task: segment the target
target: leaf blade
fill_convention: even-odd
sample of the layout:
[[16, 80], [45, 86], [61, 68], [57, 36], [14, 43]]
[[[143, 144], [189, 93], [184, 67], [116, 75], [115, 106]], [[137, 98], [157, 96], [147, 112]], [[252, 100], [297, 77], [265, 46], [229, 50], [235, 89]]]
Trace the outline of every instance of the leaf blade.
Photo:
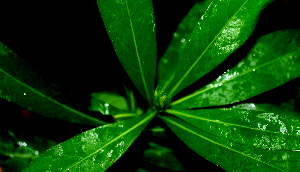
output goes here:
[[[183, 40], [188, 42], [180, 58], [178, 59], [172, 60], [170, 56], [161, 61], [166, 63], [161, 68], [167, 68], [167, 72], [162, 75], [168, 75], [171, 79], [173, 76], [173, 81], [167, 89], [168, 97], [171, 97], [200, 78], [213, 69], [225, 59], [230, 54], [241, 45], [242, 45], [252, 32], [256, 22], [257, 15], [269, 0], [261, 1], [250, 1], [241, 0], [237, 1], [230, 1], [229, 3], [224, 1], [213, 1], [205, 13], [201, 18], [193, 31], [189, 40]], [[165, 83], [160, 84], [164, 85]]]
[[110, 38], [119, 59], [129, 76], [139, 91], [150, 104], [151, 100], [151, 95], [154, 89], [156, 65], [156, 53], [155, 26], [152, 2], [148, 0], [137, 1], [129, 0], [105, 1], [98, 0], [98, 7], [99, 9], [108, 34]]
[[1, 43], [0, 44], [0, 60], [1, 64], [0, 69], [0, 97], [19, 105], [25, 109], [31, 110], [39, 114], [52, 118], [56, 118], [70, 122], [83, 124], [96, 125], [96, 126], [106, 124], [106, 122], [97, 119], [89, 116], [55, 100], [57, 97], [54, 92], [35, 72], [31, 70], [29, 65], [14, 53]]
[[[104, 171], [110, 167], [128, 148], [149, 122], [157, 113], [153, 112], [140, 117], [116, 123], [98, 127], [87, 131], [51, 148], [40, 156], [39, 158], [35, 159], [31, 166], [24, 170], [24, 172], [31, 171], [45, 171], [49, 170], [54, 171], [76, 171], [80, 170], [89, 171]], [[50, 157], [51, 161], [48, 161]]]
[[213, 82], [189, 95], [171, 103], [171, 107], [178, 109], [186, 109], [212, 106], [229, 104], [247, 99], [272, 89], [300, 76], [300, 63], [299, 59], [300, 53], [300, 42], [299, 38], [300, 32], [298, 29], [292, 29], [290, 30], [280, 31], [269, 34], [260, 38], [257, 43], [249, 53], [246, 59], [244, 59], [237, 65], [220, 76]]

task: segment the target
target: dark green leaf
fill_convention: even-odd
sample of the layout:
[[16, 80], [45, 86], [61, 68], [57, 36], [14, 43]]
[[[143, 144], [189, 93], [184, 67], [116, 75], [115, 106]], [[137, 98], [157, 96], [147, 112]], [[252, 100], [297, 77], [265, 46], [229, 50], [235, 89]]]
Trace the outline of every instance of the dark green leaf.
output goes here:
[[288, 30], [275, 32], [262, 37], [258, 40], [256, 44], [247, 56], [247, 58], [243, 60], [233, 68], [229, 70], [205, 87], [191, 94], [176, 101], [172, 102], [172, 108], [181, 109], [186, 109], [229, 104], [247, 99], [277, 87], [287, 82], [300, 76], [300, 32], [297, 28], [293, 30]]
[[124, 86], [125, 91], [127, 96], [127, 100], [128, 100], [130, 106], [130, 110], [134, 112], [136, 111], [136, 99], [135, 98], [132, 90], [130, 90]]
[[174, 154], [172, 149], [157, 144], [153, 142], [149, 142], [149, 146], [150, 148], [145, 150], [143, 153], [143, 157], [147, 162], [148, 163], [167, 169], [171, 169], [175, 171], [182, 171], [186, 170], [184, 168], [178, 159]]
[[163, 82], [158, 84], [163, 88], [166, 88], [167, 97], [171, 97], [173, 96], [186, 87], [190, 85], [220, 64], [229, 55], [246, 41], [254, 29], [257, 20], [257, 16], [267, 3], [273, 0], [228, 0], [226, 1], [213, 1], [209, 6], [207, 10], [198, 22], [189, 38], [185, 38], [179, 41], [186, 42], [186, 45], [180, 57], [169, 55], [161, 60], [160, 68], [164, 69], [160, 75], [166, 75]]
[[155, 24], [152, 3], [150, 0], [116, 0], [112, 1], [108, 0], [98, 0], [98, 6], [108, 34], [110, 38], [119, 59], [129, 76], [139, 91], [150, 104], [151, 100], [151, 94], [153, 94], [155, 78], [157, 54], [155, 31]]
[[7, 101], [15, 103], [26, 109], [51, 118], [55, 118], [68, 121], [75, 123], [87, 124], [99, 126], [100, 125], [105, 124], [105, 122], [89, 116], [55, 100], [51, 97], [55, 97], [55, 92], [49, 88], [45, 81], [41, 80], [39, 76], [30, 69], [30, 66], [0, 42], [0, 97], [7, 100]]
[[[212, 109], [190, 110], [176, 110], [168, 109], [166, 112], [174, 115], [189, 123], [199, 129], [219, 137], [250, 146], [263, 149], [274, 150], [300, 150], [300, 134], [298, 128], [300, 128], [300, 123], [294, 121], [300, 121], [300, 116], [290, 111], [280, 113], [256, 111], [254, 110], [246, 110], [234, 108], [224, 108], [222, 109]], [[252, 104], [252, 108], [254, 108], [255, 104]]]
[[132, 119], [102, 126], [87, 131], [51, 148], [36, 159], [33, 162], [24, 172], [41, 171], [98, 171], [96, 172], [104, 171], [110, 167], [115, 161], [121, 157], [136, 138], [155, 115], [157, 113], [153, 112]]
[[182, 140], [193, 150], [203, 157], [207, 158], [210, 161], [224, 169], [227, 171], [289, 171], [299, 171], [299, 154], [298, 150], [292, 151], [276, 151], [264, 149], [257, 148], [236, 142], [220, 137], [210, 134], [191, 125], [183, 121], [173, 117], [169, 116], [164, 116], [160, 118], [162, 118], [178, 137]]

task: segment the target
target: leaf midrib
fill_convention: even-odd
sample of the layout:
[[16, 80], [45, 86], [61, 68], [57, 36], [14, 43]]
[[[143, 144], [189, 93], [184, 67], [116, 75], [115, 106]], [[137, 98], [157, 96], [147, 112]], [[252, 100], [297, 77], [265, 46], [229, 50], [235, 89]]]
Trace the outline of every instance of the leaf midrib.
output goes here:
[[147, 86], [142, 65], [140, 57], [138, 50], [137, 44], [135, 36], [135, 32], [134, 31], [132, 22], [131, 17], [130, 11], [126, 0], [126, 6], [129, 19], [130, 23], [131, 30], [134, 43], [136, 54], [139, 66], [139, 68], [141, 75], [142, 80], [146, 95], [146, 100], [147, 98], [148, 102], [151, 102], [151, 98], [148, 87]]

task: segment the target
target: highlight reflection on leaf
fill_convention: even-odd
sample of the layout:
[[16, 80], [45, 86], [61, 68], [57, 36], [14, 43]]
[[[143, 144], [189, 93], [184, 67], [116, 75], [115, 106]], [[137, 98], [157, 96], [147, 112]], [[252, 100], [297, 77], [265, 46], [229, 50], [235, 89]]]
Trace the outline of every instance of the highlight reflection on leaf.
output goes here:
[[300, 134], [299, 132], [300, 124], [295, 124], [291, 125], [290, 120], [295, 120], [299, 121], [300, 117], [290, 115], [291, 112], [281, 113], [265, 112], [232, 108], [221, 109], [216, 109], [187, 110], [176, 110], [168, 109], [166, 112], [174, 115], [189, 123], [197, 128], [219, 137], [257, 148], [272, 150], [300, 150]]
[[247, 99], [272, 89], [300, 76], [300, 39], [299, 41], [300, 31], [297, 29], [292, 29], [290, 30], [278, 31], [267, 35], [260, 38], [248, 55], [246, 59], [243, 60], [233, 68], [226, 71], [213, 82], [193, 93], [171, 103], [172, 108], [181, 109], [187, 109], [229, 104]]

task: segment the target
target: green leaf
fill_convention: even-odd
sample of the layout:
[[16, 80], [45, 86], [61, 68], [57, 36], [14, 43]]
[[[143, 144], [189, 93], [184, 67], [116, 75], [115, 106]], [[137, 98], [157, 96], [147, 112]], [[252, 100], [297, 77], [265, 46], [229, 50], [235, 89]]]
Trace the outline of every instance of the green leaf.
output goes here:
[[229, 0], [225, 1], [212, 1], [204, 15], [201, 18], [196, 25], [190, 37], [179, 41], [186, 42], [186, 45], [180, 57], [169, 55], [162, 59], [159, 66], [165, 69], [158, 75], [167, 75], [166, 79], [159, 84], [162, 88], [166, 88], [167, 96], [170, 98], [186, 87], [190, 85], [213, 69], [223, 61], [235, 50], [245, 42], [254, 29], [258, 15], [265, 5], [273, 0]]
[[112, 1], [108, 0], [98, 0], [98, 7], [99, 9], [108, 34], [110, 38], [116, 53], [125, 70], [139, 91], [150, 104], [151, 102], [151, 95], [154, 90], [154, 86], [156, 71], [157, 50], [155, 32], [155, 24], [152, 3], [150, 0], [116, 0]]
[[275, 151], [264, 149], [257, 148], [236, 142], [233, 142], [230, 140], [210, 134], [191, 125], [177, 118], [168, 116], [161, 117], [177, 136], [189, 146], [193, 150], [203, 157], [214, 163], [227, 171], [253, 171], [254, 168], [256, 172], [257, 171], [299, 171], [299, 155], [298, 150], [294, 151]]
[[[186, 110], [177, 110], [167, 109], [166, 112], [174, 115], [201, 130], [219, 137], [250, 146], [263, 149], [274, 150], [300, 150], [300, 139], [299, 134], [300, 123], [294, 121], [300, 121], [300, 116], [290, 111], [280, 113], [256, 111], [254, 110], [248, 110], [233, 108], [225, 108], [217, 109]], [[253, 103], [252, 108], [256, 106]]]
[[275, 32], [262, 37], [258, 40], [256, 44], [248, 54], [246, 59], [244, 59], [237, 65], [220, 76], [213, 82], [193, 93], [171, 103], [172, 108], [179, 109], [187, 109], [212, 106], [229, 104], [247, 99], [275, 88], [287, 82], [300, 76], [300, 33], [299, 29], [294, 29], [292, 30], [288, 30]]
[[94, 125], [99, 126], [107, 123], [89, 116], [55, 100], [54, 98], [58, 99], [54, 91], [35, 73], [31, 70], [29, 65], [14, 53], [1, 43], [0, 44], [0, 97], [7, 100], [7, 101], [15, 103], [26, 109], [51, 118], [55, 118], [75, 123]]
[[139, 117], [128, 120], [102, 126], [89, 130], [51, 148], [44, 153], [38, 158], [36, 158], [33, 162], [24, 172], [39, 171], [98, 171], [96, 172], [104, 171], [110, 167], [113, 163], [123, 155], [128, 148], [150, 121], [157, 113], [152, 112]]

